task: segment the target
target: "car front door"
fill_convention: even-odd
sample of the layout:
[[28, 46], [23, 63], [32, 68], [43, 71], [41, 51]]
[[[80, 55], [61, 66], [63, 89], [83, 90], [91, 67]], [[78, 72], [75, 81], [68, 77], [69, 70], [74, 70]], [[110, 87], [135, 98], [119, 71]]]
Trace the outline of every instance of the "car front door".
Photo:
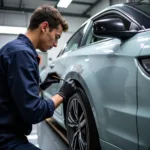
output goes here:
[[[150, 148], [150, 111], [150, 74], [150, 40], [144, 45], [144, 46], [142, 50], [138, 59], [137, 58], [138, 70], [138, 82], [137, 86], [138, 94], [138, 103], [137, 120], [138, 125], [139, 141], [139, 146], [140, 150], [149, 150]], [[143, 38], [147, 39], [150, 39], [150, 35], [150, 31], [149, 31], [145, 34], [148, 36]]]
[[[48, 73], [49, 72], [57, 72], [60, 77], [62, 77], [64, 72], [65, 72], [66, 67], [65, 64], [67, 60], [67, 58], [69, 51], [66, 51], [64, 54], [58, 57], [56, 58], [58, 59], [53, 60], [49, 65]], [[54, 83], [56, 84], [52, 84], [46, 91], [48, 96], [49, 95], [52, 96], [56, 94], [57, 92], [58, 94], [60, 84], [58, 83]], [[58, 117], [61, 117], [62, 115], [62, 103], [55, 111], [55, 115]], [[66, 47], [65, 47], [63, 51], [67, 50], [66, 49]], [[62, 83], [61, 80], [60, 83]]]
[[[88, 45], [87, 49], [91, 49], [91, 53], [89, 53], [89, 63], [94, 75], [95, 84], [97, 85], [97, 94], [94, 99], [95, 108], [98, 115], [98, 121], [100, 125], [99, 135], [102, 143], [106, 145], [109, 143], [114, 145], [125, 150], [131, 149], [134, 150], [138, 150], [138, 144], [137, 123], [136, 119], [137, 109], [136, 87], [137, 73], [137, 68], [134, 59], [139, 54], [140, 50], [140, 42], [133, 46], [134, 41], [130, 40], [123, 41], [119, 39], [115, 38], [95, 37], [92, 33], [92, 26], [87, 37], [86, 45]], [[111, 12], [101, 17], [96, 18], [93, 23], [98, 20], [106, 18], [113, 17], [121, 19], [125, 23], [126, 31], [130, 29], [131, 22], [125, 18], [119, 13], [115, 12]]]

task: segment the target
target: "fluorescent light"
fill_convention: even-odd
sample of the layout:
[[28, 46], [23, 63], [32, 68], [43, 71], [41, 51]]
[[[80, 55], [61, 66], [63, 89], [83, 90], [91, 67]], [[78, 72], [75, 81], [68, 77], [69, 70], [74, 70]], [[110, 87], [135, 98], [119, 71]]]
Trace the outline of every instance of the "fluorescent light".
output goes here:
[[16, 34], [25, 33], [27, 30], [27, 28], [23, 27], [18, 27], [4, 26], [0, 26], [0, 34]]
[[60, 7], [67, 8], [72, 1], [73, 0], [60, 0], [58, 4], [57, 3], [57, 7]]

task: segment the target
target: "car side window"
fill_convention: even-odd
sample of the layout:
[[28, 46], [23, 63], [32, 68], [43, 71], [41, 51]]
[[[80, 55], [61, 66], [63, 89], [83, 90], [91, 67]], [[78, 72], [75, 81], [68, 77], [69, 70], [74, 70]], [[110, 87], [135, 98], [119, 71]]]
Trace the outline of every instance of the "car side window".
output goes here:
[[62, 50], [58, 53], [57, 58], [60, 56], [61, 56], [62, 52]]
[[88, 35], [87, 34], [87, 39], [85, 45], [88, 45], [93, 43], [99, 41], [106, 39], [106, 37], [98, 37], [94, 36], [93, 32], [93, 28], [91, 26], [91, 28]]
[[[85, 45], [88, 45], [93, 43], [96, 42], [107, 39], [107, 37], [102, 37], [104, 36], [99, 37], [96, 37], [93, 33], [93, 24], [90, 28], [86, 37]], [[94, 25], [94, 22], [93, 23]]]
[[84, 26], [80, 28], [71, 38], [67, 44], [67, 45], [63, 53], [77, 49], [79, 47], [82, 40], [84, 28], [86, 26]]

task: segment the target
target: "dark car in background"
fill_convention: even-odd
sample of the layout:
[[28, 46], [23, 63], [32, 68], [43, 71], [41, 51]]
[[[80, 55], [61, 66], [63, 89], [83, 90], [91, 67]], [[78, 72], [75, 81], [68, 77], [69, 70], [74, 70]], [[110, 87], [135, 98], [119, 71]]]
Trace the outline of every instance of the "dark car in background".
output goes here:
[[[76, 82], [77, 88], [76, 94], [62, 104], [57, 108], [53, 117], [54, 117], [57, 122], [67, 130], [70, 150], [149, 150], [150, 148], [150, 3], [138, 2], [136, 3], [130, 3], [114, 5], [104, 10], [87, 20], [69, 40], [58, 56], [46, 69], [42, 71], [41, 76], [43, 81], [48, 72], [56, 71], [64, 79], [71, 78]], [[44, 98], [49, 98], [57, 93], [61, 86], [63, 81], [58, 84], [54, 84], [43, 93]]]

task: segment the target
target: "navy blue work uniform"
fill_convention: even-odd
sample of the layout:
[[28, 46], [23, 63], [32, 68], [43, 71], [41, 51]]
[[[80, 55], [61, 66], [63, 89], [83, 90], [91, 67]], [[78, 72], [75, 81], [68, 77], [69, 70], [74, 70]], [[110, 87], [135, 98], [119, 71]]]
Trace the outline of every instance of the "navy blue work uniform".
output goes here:
[[32, 129], [32, 125], [40, 122], [47, 118], [52, 116], [55, 108], [54, 103], [51, 99], [47, 100], [42, 99], [39, 95], [39, 84], [38, 55], [31, 42], [24, 34], [20, 34], [17, 39], [6, 44], [5, 46], [1, 48], [0, 53], [0, 150], [4, 149], [8, 150], [10, 149], [19, 150], [21, 147], [21, 150], [27, 149], [30, 150], [38, 149], [29, 143], [25, 135], [29, 135]]

